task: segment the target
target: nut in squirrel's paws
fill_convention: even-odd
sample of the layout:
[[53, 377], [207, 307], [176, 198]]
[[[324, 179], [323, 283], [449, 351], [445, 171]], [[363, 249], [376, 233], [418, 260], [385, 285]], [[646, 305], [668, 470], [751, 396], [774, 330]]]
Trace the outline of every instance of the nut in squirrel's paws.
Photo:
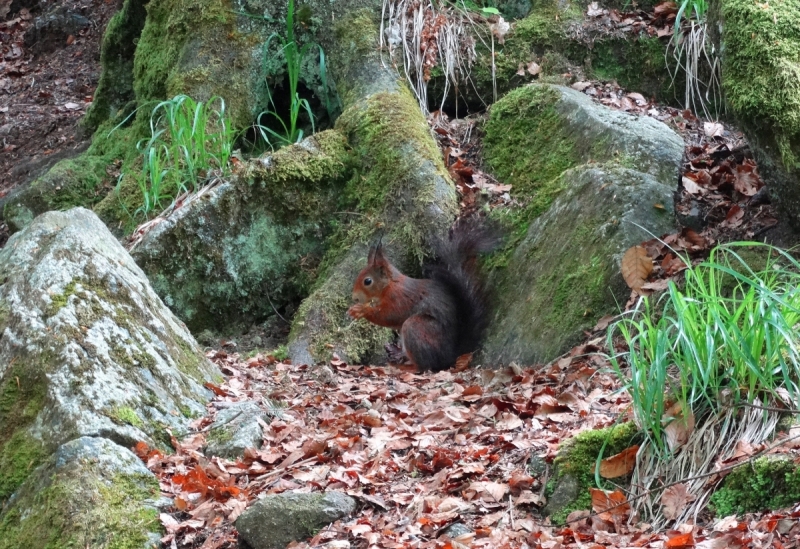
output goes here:
[[348, 314], [351, 318], [356, 319], [364, 318], [365, 315], [364, 304], [358, 303], [351, 306], [348, 310]]

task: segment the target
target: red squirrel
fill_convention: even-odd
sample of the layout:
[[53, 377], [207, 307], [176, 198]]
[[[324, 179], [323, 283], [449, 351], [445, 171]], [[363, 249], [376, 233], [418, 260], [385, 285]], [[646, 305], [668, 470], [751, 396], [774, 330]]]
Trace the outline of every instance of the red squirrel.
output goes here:
[[489, 313], [487, 295], [478, 270], [476, 254], [491, 251], [499, 242], [499, 238], [484, 225], [472, 220], [462, 220], [451, 229], [449, 239], [437, 241], [434, 246], [435, 257], [425, 270], [426, 278], [417, 279], [406, 276], [389, 262], [380, 243], [370, 249], [367, 266], [356, 277], [352, 294], [355, 303], [347, 312], [354, 319], [365, 318], [372, 323], [399, 331], [404, 353], [418, 369], [438, 371], [452, 367], [459, 356], [476, 350], [487, 325]]

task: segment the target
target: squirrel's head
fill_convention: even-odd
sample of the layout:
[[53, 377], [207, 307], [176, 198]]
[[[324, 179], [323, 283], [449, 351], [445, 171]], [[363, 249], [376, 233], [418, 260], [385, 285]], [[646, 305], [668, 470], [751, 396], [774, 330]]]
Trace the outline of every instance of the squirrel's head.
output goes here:
[[369, 250], [367, 266], [358, 274], [353, 287], [352, 296], [354, 303], [366, 303], [379, 297], [389, 283], [391, 279], [394, 268], [385, 257], [381, 243], [379, 242]]

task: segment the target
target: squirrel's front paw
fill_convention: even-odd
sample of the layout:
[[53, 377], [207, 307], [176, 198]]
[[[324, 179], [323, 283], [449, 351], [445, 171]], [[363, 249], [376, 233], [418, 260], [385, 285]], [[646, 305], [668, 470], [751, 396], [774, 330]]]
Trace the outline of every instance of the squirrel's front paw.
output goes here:
[[348, 309], [348, 313], [351, 318], [356, 319], [364, 318], [365, 314], [365, 309], [364, 304], [358, 303], [352, 306]]

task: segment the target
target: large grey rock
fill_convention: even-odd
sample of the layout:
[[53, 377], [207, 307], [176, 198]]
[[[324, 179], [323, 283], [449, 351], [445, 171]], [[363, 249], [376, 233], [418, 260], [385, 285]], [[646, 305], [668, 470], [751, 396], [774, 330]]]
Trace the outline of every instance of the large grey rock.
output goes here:
[[208, 442], [204, 452], [206, 456], [219, 456], [234, 459], [242, 456], [245, 449], [250, 448], [260, 448], [262, 440], [262, 427], [257, 420], [267, 415], [255, 402], [249, 401], [237, 403], [219, 412], [206, 437]]
[[322, 528], [339, 519], [346, 517], [355, 510], [356, 501], [342, 492], [327, 492], [325, 493], [286, 493], [267, 496], [257, 501], [236, 520], [235, 525], [239, 533], [240, 542], [244, 542], [245, 546], [254, 549], [281, 549], [293, 541], [300, 541], [313, 535]]
[[500, 266], [491, 275], [490, 286], [495, 293], [496, 311], [488, 333], [481, 359], [486, 364], [531, 363], [551, 360], [580, 340], [601, 316], [616, 313], [630, 292], [620, 274], [620, 258], [630, 246], [674, 230], [673, 194], [676, 189], [684, 142], [665, 125], [648, 117], [638, 117], [596, 104], [583, 94], [564, 87], [539, 85], [514, 91], [493, 107], [492, 117], [487, 125], [486, 156], [503, 182], [513, 183], [512, 193], [529, 205], [499, 213], [512, 220], [509, 227], [511, 246]]
[[516, 249], [506, 268], [494, 275], [492, 285], [497, 295], [497, 310], [484, 346], [483, 359], [490, 364], [507, 364], [513, 361], [529, 364], [551, 360], [579, 341], [585, 329], [591, 328], [601, 316], [616, 313], [631, 291], [621, 277], [620, 264], [622, 256], [628, 248], [652, 237], [651, 233], [659, 236], [674, 230], [672, 199], [674, 188], [661, 183], [650, 175], [617, 166], [581, 166], [567, 171], [562, 176], [566, 190], [544, 214], [531, 223], [526, 236]]
[[16, 490], [34, 468], [63, 443], [82, 436], [106, 438], [127, 448], [142, 440], [154, 446], [168, 446], [171, 433], [178, 436], [187, 431], [189, 417], [203, 413], [210, 394], [201, 384], [222, 379], [216, 368], [207, 360], [183, 324], [162, 303], [139, 268], [93, 212], [79, 208], [64, 212], [50, 212], [37, 218], [28, 228], [12, 236], [0, 254], [0, 453], [0, 503]]
[[157, 515], [166, 502], [160, 499], [157, 479], [131, 451], [106, 439], [83, 436], [63, 444], [41, 465], [33, 471], [0, 512], [0, 549], [31, 549], [41, 547], [68, 547], [79, 541], [80, 547], [126, 547], [149, 548], [158, 547], [163, 532]]
[[309, 137], [300, 143], [246, 163], [236, 176], [173, 212], [146, 234], [130, 253], [146, 273], [155, 290], [173, 311], [196, 333], [204, 329], [221, 330], [233, 324], [247, 325], [274, 314], [274, 310], [299, 299], [308, 293], [314, 270], [325, 250], [325, 240], [331, 230], [338, 195], [350, 173], [350, 160], [344, 135], [331, 130]]

